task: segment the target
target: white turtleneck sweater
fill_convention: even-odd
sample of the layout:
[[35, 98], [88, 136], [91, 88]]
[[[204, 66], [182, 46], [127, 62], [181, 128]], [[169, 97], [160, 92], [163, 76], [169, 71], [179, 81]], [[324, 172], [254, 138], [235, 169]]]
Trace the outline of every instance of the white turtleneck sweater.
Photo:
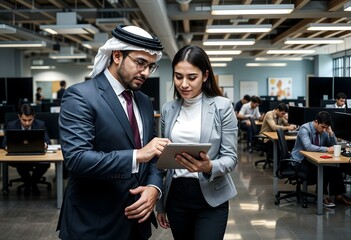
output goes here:
[[[195, 98], [189, 99], [184, 99], [179, 115], [171, 132], [171, 141], [175, 143], [200, 143], [201, 128], [202, 98], [202, 93]], [[198, 173], [191, 173], [185, 169], [176, 169], [174, 175], [175, 178], [181, 177], [185, 177], [198, 178]]]

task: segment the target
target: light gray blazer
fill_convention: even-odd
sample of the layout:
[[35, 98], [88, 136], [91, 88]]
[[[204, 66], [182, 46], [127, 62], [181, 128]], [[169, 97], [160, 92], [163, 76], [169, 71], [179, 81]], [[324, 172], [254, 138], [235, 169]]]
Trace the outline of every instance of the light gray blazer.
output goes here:
[[[237, 120], [230, 100], [223, 97], [216, 97], [210, 98], [203, 95], [202, 106], [202, 117], [200, 143], [212, 143], [212, 146], [208, 153], [209, 157], [212, 162], [212, 174], [198, 173], [199, 180], [203, 195], [210, 206], [215, 207], [235, 196], [237, 192], [230, 174], [234, 169], [237, 163]], [[180, 112], [183, 100], [178, 99], [167, 103], [163, 105], [161, 116], [161, 132], [163, 137], [169, 137], [172, 129]], [[161, 198], [158, 202], [156, 208], [157, 212], [165, 212], [165, 205], [174, 173], [174, 169], [168, 169], [164, 181], [163, 190], [163, 194]]]

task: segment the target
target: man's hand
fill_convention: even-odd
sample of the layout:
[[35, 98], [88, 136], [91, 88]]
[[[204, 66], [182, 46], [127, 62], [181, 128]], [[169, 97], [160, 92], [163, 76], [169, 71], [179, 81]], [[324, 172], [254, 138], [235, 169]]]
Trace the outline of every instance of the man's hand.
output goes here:
[[137, 223], [141, 223], [147, 220], [152, 212], [156, 203], [158, 196], [158, 191], [155, 187], [149, 186], [140, 186], [134, 189], [130, 189], [130, 193], [134, 195], [140, 194], [140, 197], [136, 202], [129, 206], [125, 208], [125, 215], [126, 215], [128, 219], [139, 219]]
[[172, 142], [167, 138], [154, 138], [146, 145], [142, 148], [137, 150], [137, 153], [136, 158], [138, 163], [147, 162], [151, 160], [151, 159], [157, 156], [158, 157], [161, 153], [166, 145]]
[[157, 213], [157, 220], [160, 226], [165, 229], [169, 228], [170, 226], [169, 222], [165, 213]]

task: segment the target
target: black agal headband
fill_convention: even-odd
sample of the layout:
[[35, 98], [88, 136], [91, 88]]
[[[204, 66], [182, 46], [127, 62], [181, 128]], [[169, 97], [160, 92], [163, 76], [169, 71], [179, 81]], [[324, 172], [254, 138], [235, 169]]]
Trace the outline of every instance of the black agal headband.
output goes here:
[[112, 31], [112, 35], [116, 38], [124, 42], [140, 47], [152, 50], [158, 51], [162, 51], [163, 47], [159, 39], [155, 36], [151, 35], [152, 39], [151, 38], [147, 38], [127, 31], [122, 28], [126, 26], [124, 25], [119, 25], [113, 30]]

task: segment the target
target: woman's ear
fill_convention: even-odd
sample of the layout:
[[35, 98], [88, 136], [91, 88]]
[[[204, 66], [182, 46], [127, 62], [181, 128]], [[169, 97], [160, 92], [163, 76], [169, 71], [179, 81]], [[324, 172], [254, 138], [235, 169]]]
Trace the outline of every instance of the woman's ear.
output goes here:
[[203, 82], [206, 82], [208, 78], [209, 72], [207, 69], [203, 77]]

